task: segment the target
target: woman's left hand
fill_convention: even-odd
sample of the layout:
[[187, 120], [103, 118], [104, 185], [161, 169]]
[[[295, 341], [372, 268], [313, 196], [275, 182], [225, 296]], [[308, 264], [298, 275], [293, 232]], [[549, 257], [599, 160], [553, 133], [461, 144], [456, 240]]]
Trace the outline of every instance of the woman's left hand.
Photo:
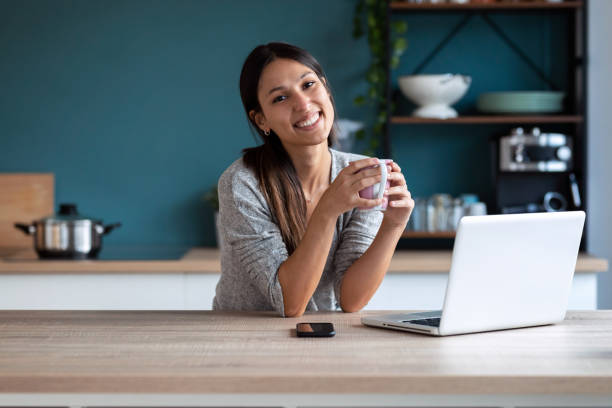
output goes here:
[[385, 195], [388, 202], [387, 208], [384, 214], [384, 223], [390, 223], [392, 227], [404, 230], [408, 221], [415, 204], [407, 187], [405, 179], [398, 164], [394, 162], [386, 165], [391, 166], [391, 170], [388, 174], [387, 180], [390, 182], [390, 186]]

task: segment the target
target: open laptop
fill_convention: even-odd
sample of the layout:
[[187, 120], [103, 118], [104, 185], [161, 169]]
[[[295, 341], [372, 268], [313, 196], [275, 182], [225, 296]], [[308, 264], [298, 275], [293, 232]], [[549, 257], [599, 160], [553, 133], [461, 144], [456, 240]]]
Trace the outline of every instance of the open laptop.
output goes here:
[[566, 312], [585, 218], [584, 211], [477, 216], [464, 216], [460, 221], [455, 240], [449, 277], [442, 311], [371, 316], [364, 316], [361, 320], [365, 325], [441, 336], [552, 324], [563, 320]]

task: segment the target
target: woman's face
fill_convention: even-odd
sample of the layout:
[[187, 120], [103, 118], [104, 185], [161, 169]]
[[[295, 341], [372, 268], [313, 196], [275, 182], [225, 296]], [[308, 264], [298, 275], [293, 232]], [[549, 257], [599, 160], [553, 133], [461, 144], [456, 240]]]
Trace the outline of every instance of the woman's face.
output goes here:
[[292, 145], [299, 146], [309, 146], [326, 142], [334, 121], [334, 112], [329, 93], [325, 85], [312, 69], [296, 61], [289, 59], [277, 59], [265, 67], [259, 80], [258, 97], [262, 111], [257, 113], [252, 110], [251, 114], [258, 126], [264, 131], [271, 130], [276, 133], [286, 148]]

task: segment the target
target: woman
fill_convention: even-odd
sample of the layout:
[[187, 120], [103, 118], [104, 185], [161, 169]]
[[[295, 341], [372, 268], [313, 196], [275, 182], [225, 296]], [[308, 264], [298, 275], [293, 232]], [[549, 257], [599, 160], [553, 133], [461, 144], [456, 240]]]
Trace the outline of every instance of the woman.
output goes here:
[[[240, 77], [241, 98], [250, 124], [263, 140], [263, 145], [244, 150], [244, 156], [229, 167], [219, 179], [220, 231], [222, 239], [222, 273], [213, 303], [214, 310], [276, 310], [281, 316], [292, 317], [301, 316], [305, 311], [332, 310], [339, 307], [346, 312], [358, 311], [368, 303], [383, 279], [393, 253], [414, 205], [399, 166], [395, 162], [388, 166], [390, 187], [382, 200], [360, 199], [358, 191], [381, 181], [381, 171], [377, 160], [330, 149], [335, 137], [335, 109], [328, 82], [319, 63], [305, 50], [282, 42], [257, 46], [246, 59]], [[378, 205], [388, 201], [388, 210], [383, 212], [360, 210]]]

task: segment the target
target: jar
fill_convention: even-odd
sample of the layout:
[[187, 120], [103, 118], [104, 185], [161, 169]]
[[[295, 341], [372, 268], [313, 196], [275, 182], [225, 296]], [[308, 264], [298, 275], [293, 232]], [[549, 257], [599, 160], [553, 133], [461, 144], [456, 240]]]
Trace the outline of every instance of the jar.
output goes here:
[[458, 198], [453, 200], [453, 203], [450, 209], [448, 220], [448, 231], [456, 231], [458, 227], [460, 220], [464, 215], [464, 203], [462, 199]]
[[469, 215], [473, 216], [486, 215], [487, 213], [487, 208], [485, 203], [483, 202], [478, 202], [471, 204], [469, 207]]
[[427, 211], [427, 229], [429, 232], [446, 231], [448, 230], [448, 216], [452, 202], [452, 197], [448, 194], [435, 194], [428, 200]]
[[423, 198], [414, 198], [415, 205], [411, 214], [409, 222], [409, 229], [413, 231], [427, 231], [427, 200]]

